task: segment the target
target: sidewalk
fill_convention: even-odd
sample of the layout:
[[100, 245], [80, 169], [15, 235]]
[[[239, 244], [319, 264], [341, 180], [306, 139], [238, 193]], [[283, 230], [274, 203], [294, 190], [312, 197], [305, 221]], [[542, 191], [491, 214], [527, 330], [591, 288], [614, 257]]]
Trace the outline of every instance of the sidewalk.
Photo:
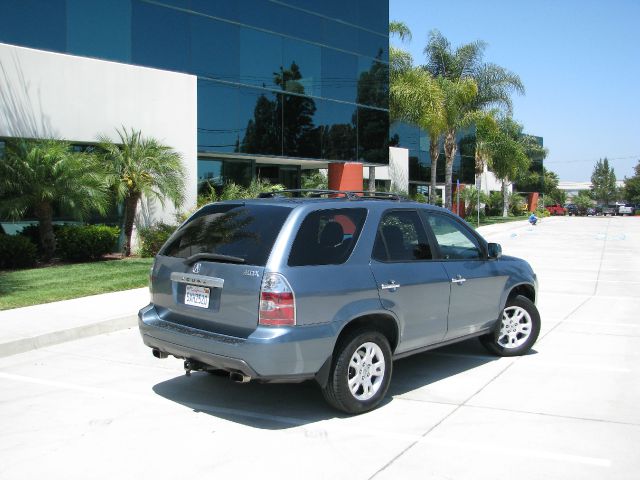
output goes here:
[[127, 328], [137, 324], [137, 311], [149, 303], [148, 288], [136, 289], [91, 296], [51, 303], [0, 311], [0, 358], [47, 346]]
[[[0, 312], [0, 358], [44, 347], [82, 338], [120, 330], [137, 325], [137, 311], [149, 303], [149, 289], [145, 288], [110, 293], [8, 310]], [[497, 235], [528, 227], [526, 220], [483, 226], [477, 230], [489, 241], [493, 241]]]

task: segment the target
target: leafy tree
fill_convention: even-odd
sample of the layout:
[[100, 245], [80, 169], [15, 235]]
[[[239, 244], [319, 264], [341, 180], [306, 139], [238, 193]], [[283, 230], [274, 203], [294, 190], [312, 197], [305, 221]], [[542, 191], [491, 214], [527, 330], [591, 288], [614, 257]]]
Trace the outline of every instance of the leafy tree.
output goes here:
[[108, 192], [103, 171], [94, 157], [72, 151], [69, 142], [50, 139], [43, 140], [19, 140], [7, 142], [4, 160], [0, 164], [0, 212], [8, 217], [16, 219], [22, 218], [28, 211], [32, 211], [39, 223], [39, 235], [43, 259], [48, 260], [53, 257], [56, 244], [52, 221], [54, 208], [60, 208], [68, 211], [78, 218], [85, 218], [92, 210], [104, 214], [108, 204]]
[[123, 129], [116, 130], [120, 141], [116, 143], [103, 134], [99, 136], [99, 156], [110, 170], [107, 177], [118, 202], [124, 202], [125, 207], [124, 218], [124, 228], [125, 240], [124, 253], [127, 257], [131, 252], [131, 237], [138, 204], [142, 197], [159, 201], [163, 207], [166, 199], [171, 200], [176, 208], [183, 204], [185, 187], [184, 179], [185, 173], [180, 155], [169, 147], [152, 138], [143, 137], [140, 131]]
[[634, 168], [635, 175], [629, 178], [625, 177], [624, 194], [624, 198], [629, 202], [638, 204], [640, 201], [640, 159], [637, 164]]
[[460, 190], [460, 198], [465, 204], [465, 208], [464, 217], [472, 216], [477, 209], [478, 201], [482, 204], [486, 204], [489, 200], [489, 196], [484, 192], [480, 190], [473, 186], [468, 186]]
[[474, 95], [453, 96], [454, 101], [449, 110], [451, 115], [454, 109], [459, 109], [455, 116], [451, 117], [448, 126], [445, 136], [445, 152], [446, 160], [445, 187], [447, 207], [451, 208], [451, 190], [453, 158], [456, 152], [456, 130], [469, 124], [469, 115], [482, 110], [486, 111], [496, 108], [504, 109], [509, 115], [512, 110], [511, 93], [524, 93], [524, 88], [518, 76], [498, 65], [483, 62], [485, 43], [481, 41], [472, 42], [453, 49], [449, 41], [436, 29], [430, 33], [424, 52], [428, 62], [425, 68], [435, 76], [448, 79], [461, 90], [465, 90], [465, 86], [457, 86], [464, 80], [473, 81], [476, 91]]
[[573, 203], [578, 207], [582, 209], [585, 209], [593, 205], [593, 201], [591, 197], [590, 192], [585, 190], [581, 190], [573, 199]]
[[532, 147], [530, 138], [522, 133], [522, 126], [509, 117], [506, 117], [498, 121], [499, 128], [497, 134], [488, 140], [488, 149], [490, 152], [490, 166], [495, 175], [502, 183], [502, 188], [503, 208], [502, 213], [503, 217], [508, 216], [509, 200], [509, 193], [507, 188], [510, 181], [516, 177], [518, 172], [529, 168], [530, 162], [527, 152]]
[[598, 201], [606, 205], [615, 200], [617, 195], [615, 170], [609, 166], [608, 158], [606, 158], [598, 160], [591, 175], [592, 191], [592, 196]]
[[318, 170], [310, 170], [306, 171], [303, 171], [301, 178], [302, 189], [317, 189], [324, 190], [328, 189], [328, 181], [327, 176], [322, 173]]

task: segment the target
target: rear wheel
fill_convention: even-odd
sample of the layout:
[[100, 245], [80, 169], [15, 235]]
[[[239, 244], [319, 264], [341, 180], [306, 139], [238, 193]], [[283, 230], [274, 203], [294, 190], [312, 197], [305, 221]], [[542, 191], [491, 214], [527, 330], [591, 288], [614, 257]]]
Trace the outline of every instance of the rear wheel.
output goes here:
[[377, 407], [384, 397], [388, 389], [392, 372], [391, 350], [387, 338], [381, 333], [376, 331], [358, 330], [351, 333], [341, 340], [336, 350], [327, 385], [323, 389], [323, 394], [328, 403], [334, 407], [347, 413], [354, 414], [364, 413]]
[[515, 356], [522, 355], [528, 352], [536, 341], [540, 331], [541, 322], [539, 313], [534, 303], [526, 297], [520, 295], [508, 300], [503, 310], [501, 319], [497, 324], [494, 332], [480, 337], [481, 343], [491, 352], [501, 356]]

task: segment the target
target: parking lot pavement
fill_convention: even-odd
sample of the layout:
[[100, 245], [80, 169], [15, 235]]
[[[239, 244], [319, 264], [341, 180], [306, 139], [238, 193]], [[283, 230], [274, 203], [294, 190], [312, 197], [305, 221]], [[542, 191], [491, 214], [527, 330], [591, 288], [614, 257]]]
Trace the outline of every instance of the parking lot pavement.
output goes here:
[[327, 407], [314, 383], [287, 385], [234, 384], [223, 378], [198, 373], [185, 377], [179, 359], [156, 360], [143, 345], [135, 328], [0, 358], [0, 479], [66, 478], [228, 478], [389, 479], [406, 478], [437, 479], [637, 479], [640, 466], [640, 331], [637, 313], [640, 309], [640, 220], [632, 218], [574, 218], [546, 218], [536, 228], [524, 225], [487, 233], [488, 240], [501, 242], [504, 254], [522, 256], [531, 262], [540, 279], [539, 304], [544, 330], [532, 353], [522, 358], [497, 358], [486, 354], [474, 340], [397, 361], [387, 401], [377, 411], [346, 418]]

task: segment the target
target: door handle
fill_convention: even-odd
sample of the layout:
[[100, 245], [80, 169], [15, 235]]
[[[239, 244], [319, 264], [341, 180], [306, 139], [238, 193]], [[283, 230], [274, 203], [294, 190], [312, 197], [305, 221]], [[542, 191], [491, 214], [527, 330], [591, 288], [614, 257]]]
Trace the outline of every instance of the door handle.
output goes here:
[[389, 284], [382, 283], [380, 288], [383, 290], [395, 290], [401, 286], [402, 285], [397, 284], [394, 280], [391, 280]]
[[461, 276], [462, 275], [457, 275], [456, 278], [451, 279], [451, 281], [452, 283], [461, 284], [467, 281], [466, 280], [466, 279]]

